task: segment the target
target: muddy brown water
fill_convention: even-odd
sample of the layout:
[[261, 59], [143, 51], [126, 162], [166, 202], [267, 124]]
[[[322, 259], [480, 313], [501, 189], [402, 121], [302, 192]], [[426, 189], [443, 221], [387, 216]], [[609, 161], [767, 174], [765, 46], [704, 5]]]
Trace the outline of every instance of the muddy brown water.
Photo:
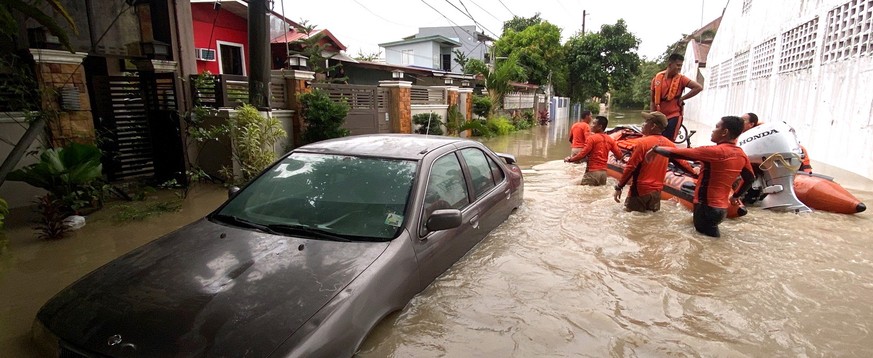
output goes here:
[[[762, 356], [871, 357], [873, 348], [873, 213], [846, 215], [818, 212], [800, 215], [771, 212], [752, 207], [748, 216], [722, 223], [722, 239], [713, 240], [694, 233], [690, 212], [675, 203], [664, 201], [661, 212], [650, 214], [626, 213], [612, 199], [611, 186], [591, 188], [575, 185], [585, 166], [566, 164], [559, 160], [568, 154], [567, 123], [553, 124], [485, 141], [493, 150], [515, 154], [526, 175], [525, 205], [401, 311], [386, 318], [365, 341], [358, 355], [365, 357], [415, 357], [646, 356], [686, 356], [757, 357]], [[0, 357], [33, 356], [27, 336], [36, 310], [56, 292], [97, 266], [207, 213], [226, 197], [222, 188], [200, 187], [184, 205], [182, 211], [119, 226], [97, 214], [72, 239], [56, 242], [41, 242], [24, 225], [12, 223], [5, 233], [8, 239], [0, 258]], [[873, 202], [873, 181], [813, 161], [817, 171], [831, 175], [869, 205]], [[705, 144], [710, 129], [700, 124], [688, 125], [700, 132], [693, 137], [695, 145]]]

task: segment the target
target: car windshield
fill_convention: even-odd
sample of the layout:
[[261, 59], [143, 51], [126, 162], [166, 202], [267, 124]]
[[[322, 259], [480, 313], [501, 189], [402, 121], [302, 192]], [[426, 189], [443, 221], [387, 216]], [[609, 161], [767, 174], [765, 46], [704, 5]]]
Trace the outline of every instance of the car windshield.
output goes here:
[[284, 159], [237, 194], [222, 208], [210, 217], [213, 220], [236, 226], [250, 228], [276, 234], [284, 234], [325, 240], [344, 241], [380, 241], [394, 238], [403, 224], [406, 207], [416, 169], [416, 162], [407, 160], [304, 153], [295, 153]]

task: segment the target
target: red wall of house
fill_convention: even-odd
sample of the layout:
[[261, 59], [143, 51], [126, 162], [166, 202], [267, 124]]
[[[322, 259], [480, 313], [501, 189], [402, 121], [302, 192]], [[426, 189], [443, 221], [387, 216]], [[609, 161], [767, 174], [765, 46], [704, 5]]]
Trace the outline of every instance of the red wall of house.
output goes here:
[[247, 75], [249, 70], [247, 20], [225, 10], [213, 11], [213, 3], [191, 3], [194, 40], [195, 48], [207, 48], [216, 50], [216, 61], [197, 61], [197, 67], [198, 73], [207, 70], [214, 74], [220, 74], [218, 60], [217, 41], [231, 42], [243, 45], [243, 54], [245, 71]]

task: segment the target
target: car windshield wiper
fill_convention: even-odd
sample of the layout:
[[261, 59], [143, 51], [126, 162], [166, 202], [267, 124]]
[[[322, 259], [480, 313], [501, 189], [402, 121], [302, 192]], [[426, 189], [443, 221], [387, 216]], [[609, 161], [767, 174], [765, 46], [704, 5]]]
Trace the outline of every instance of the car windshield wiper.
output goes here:
[[301, 233], [311, 235], [316, 238], [342, 242], [351, 242], [352, 240], [340, 235], [329, 232], [325, 230], [304, 225], [294, 224], [273, 224], [267, 225], [267, 229], [277, 232], [289, 234], [299, 234]]
[[258, 224], [248, 220], [240, 218], [236, 216], [223, 214], [218, 214], [213, 216], [213, 219], [226, 223], [228, 223], [243, 227], [256, 229], [257, 230], [271, 234], [278, 234], [266, 225]]

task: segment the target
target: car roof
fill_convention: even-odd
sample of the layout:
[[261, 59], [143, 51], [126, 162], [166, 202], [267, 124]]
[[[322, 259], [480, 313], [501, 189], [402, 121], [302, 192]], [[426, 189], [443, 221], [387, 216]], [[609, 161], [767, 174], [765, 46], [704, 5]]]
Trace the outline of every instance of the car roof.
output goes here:
[[409, 134], [374, 134], [372, 135], [361, 135], [337, 138], [318, 142], [303, 146], [294, 150], [294, 152], [302, 152], [332, 154], [395, 158], [399, 159], [418, 160], [432, 150], [448, 145], [463, 143], [479, 143], [471, 140], [455, 137]]

